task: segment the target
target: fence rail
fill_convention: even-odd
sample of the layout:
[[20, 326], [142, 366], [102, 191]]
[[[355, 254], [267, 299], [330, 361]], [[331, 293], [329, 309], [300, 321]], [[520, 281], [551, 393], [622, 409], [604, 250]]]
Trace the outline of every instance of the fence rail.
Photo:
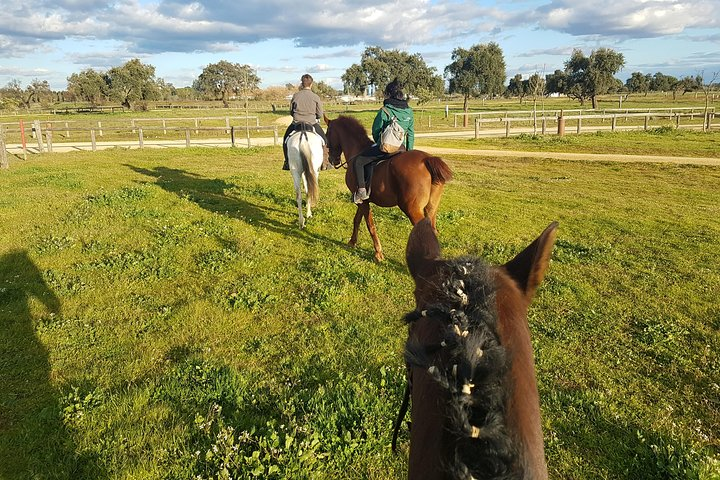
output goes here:
[[487, 118], [478, 116], [474, 119], [475, 129], [475, 138], [479, 137], [483, 124], [495, 124], [500, 123], [504, 124], [506, 138], [510, 136], [511, 124], [530, 123], [534, 128], [540, 127], [540, 133], [544, 135], [548, 133], [548, 129], [551, 125], [556, 127], [558, 135], [564, 135], [566, 126], [568, 121], [574, 121], [576, 126], [576, 133], [581, 133], [583, 128], [583, 121], [596, 123], [592, 127], [586, 124], [586, 128], [598, 129], [597, 120], [603, 122], [610, 120], [610, 130], [614, 132], [621, 128], [618, 124], [618, 120], [638, 119], [642, 120], [641, 124], [623, 126], [622, 129], [640, 129], [647, 130], [651, 128], [650, 119], [673, 119], [675, 128], [692, 128], [706, 131], [713, 128], [713, 121], [716, 115], [714, 111], [708, 111], [706, 115], [702, 115], [702, 123], [681, 123], [681, 118], [693, 120], [700, 115], [694, 112], [685, 113], [661, 111], [656, 112], [634, 113], [597, 114], [589, 115], [573, 115], [525, 117], [516, 117], [512, 116]]
[[[158, 146], [223, 146], [243, 146], [252, 147], [254, 139], [256, 145], [266, 144], [270, 143], [264, 138], [262, 142], [250, 135], [251, 131], [272, 131], [272, 145], [278, 145], [278, 126], [238, 126], [232, 125], [220, 127], [204, 127], [138, 126], [125, 129], [126, 137], [134, 135], [135, 140], [120, 140], [98, 141], [98, 129], [93, 127], [74, 127], [64, 126], [60, 128], [43, 128], [37, 120], [33, 127], [36, 146], [28, 147], [23, 136], [22, 151], [24, 155], [29, 151], [53, 153], [56, 148], [67, 147], [77, 150], [85, 150], [96, 151], [102, 148], [122, 147], [127, 148], [143, 148], [147, 145]], [[56, 133], [64, 134], [69, 137], [70, 132], [80, 133], [85, 138], [89, 137], [89, 141], [79, 142], [55, 141]], [[152, 132], [162, 132], [164, 136], [171, 132], [175, 132], [174, 138], [160, 137], [147, 137]], [[11, 132], [18, 133], [22, 131], [21, 127], [15, 130], [0, 126], [5, 133]], [[198, 134], [221, 134], [219, 135], [201, 135]]]
[[[545, 117], [555, 117], [564, 116], [568, 119], [568, 114], [576, 114], [585, 118], [603, 118], [604, 115], [611, 114], [621, 115], [623, 117], [630, 117], [634, 115], [651, 115], [659, 113], [686, 113], [692, 117], [705, 115], [705, 107], [673, 107], [671, 108], [626, 108], [597, 110], [585, 109], [566, 109], [544, 110], [535, 110], [536, 118]], [[458, 118], [472, 117], [479, 118], [490, 121], [499, 121], [503, 122], [509, 119], [515, 119], [516, 122], [518, 116], [526, 116], [534, 114], [532, 110], [504, 110], [502, 111], [485, 111], [453, 113], [453, 124], [454, 128], [458, 128]], [[709, 112], [715, 113], [715, 107], [708, 107]]]

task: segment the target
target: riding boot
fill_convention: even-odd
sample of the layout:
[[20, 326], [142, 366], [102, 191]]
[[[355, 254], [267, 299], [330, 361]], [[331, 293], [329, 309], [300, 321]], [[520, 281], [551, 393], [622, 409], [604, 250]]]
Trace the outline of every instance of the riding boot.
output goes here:
[[288, 160], [286, 157], [284, 160], [284, 163], [282, 167], [282, 170], [289, 170], [289, 165]]
[[321, 166], [321, 170], [326, 170], [331, 169], [331, 165], [329, 162], [329, 149], [327, 145], [323, 145], [323, 161]]

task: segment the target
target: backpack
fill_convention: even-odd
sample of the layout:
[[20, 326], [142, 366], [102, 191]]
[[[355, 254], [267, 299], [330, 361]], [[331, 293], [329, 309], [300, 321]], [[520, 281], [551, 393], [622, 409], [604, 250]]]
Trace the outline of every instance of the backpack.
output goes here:
[[396, 153], [404, 143], [406, 133], [402, 126], [398, 123], [397, 118], [384, 107], [381, 107], [386, 114], [391, 117], [390, 123], [384, 128], [380, 135], [380, 150], [386, 153]]

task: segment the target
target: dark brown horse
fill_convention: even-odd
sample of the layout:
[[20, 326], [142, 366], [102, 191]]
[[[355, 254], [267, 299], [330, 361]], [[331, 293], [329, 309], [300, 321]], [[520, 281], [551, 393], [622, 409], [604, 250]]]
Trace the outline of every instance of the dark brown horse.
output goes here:
[[441, 259], [439, 243], [430, 222], [422, 221], [413, 228], [407, 246], [406, 257], [409, 270], [415, 281], [416, 310], [408, 315], [409, 333], [405, 354], [409, 377], [411, 408], [409, 479], [505, 479], [544, 480], [548, 477], [544, 454], [538, 394], [527, 314], [527, 310], [536, 289], [543, 279], [555, 240], [557, 223], [552, 223], [531, 245], [502, 267], [491, 267], [478, 258], [467, 257], [449, 260]]
[[[348, 245], [356, 246], [360, 221], [364, 217], [374, 245], [376, 261], [380, 261], [384, 259], [370, 207], [370, 202], [382, 207], [398, 206], [407, 216], [414, 225], [424, 218], [429, 218], [433, 228], [436, 228], [436, 214], [445, 183], [451, 179], [452, 173], [447, 164], [441, 159], [418, 150], [414, 150], [395, 155], [389, 160], [379, 164], [375, 167], [370, 186], [370, 199], [358, 205], [354, 220], [353, 231]], [[328, 126], [327, 133], [330, 162], [337, 167], [341, 164], [341, 153], [345, 158], [348, 164], [346, 176], [346, 185], [352, 193], [357, 187], [352, 161], [355, 157], [372, 144], [365, 129], [354, 117], [341, 116], [333, 120], [324, 117]]]

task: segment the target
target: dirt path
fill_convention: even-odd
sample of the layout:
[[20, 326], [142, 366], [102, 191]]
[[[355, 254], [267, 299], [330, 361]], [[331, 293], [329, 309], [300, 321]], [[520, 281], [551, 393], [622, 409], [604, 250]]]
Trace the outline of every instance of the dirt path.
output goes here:
[[682, 157], [655, 155], [634, 155], [579, 153], [555, 152], [535, 152], [504, 150], [477, 150], [436, 147], [417, 145], [416, 148], [432, 154], [443, 154], [466, 155], [496, 157], [515, 157], [594, 161], [617, 162], [637, 162], [660, 163], [687, 164], [716, 166], [720, 166], [720, 158], [698, 157]]

